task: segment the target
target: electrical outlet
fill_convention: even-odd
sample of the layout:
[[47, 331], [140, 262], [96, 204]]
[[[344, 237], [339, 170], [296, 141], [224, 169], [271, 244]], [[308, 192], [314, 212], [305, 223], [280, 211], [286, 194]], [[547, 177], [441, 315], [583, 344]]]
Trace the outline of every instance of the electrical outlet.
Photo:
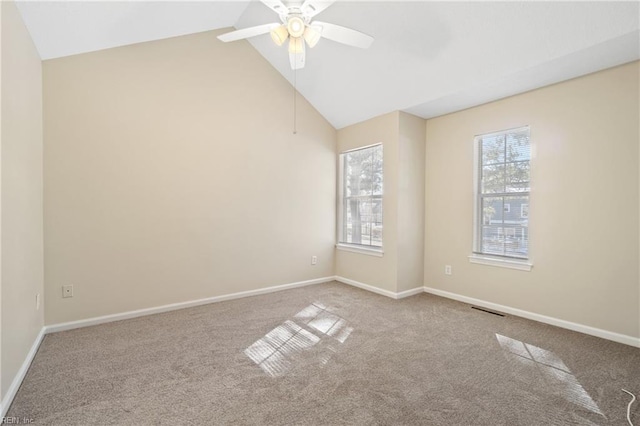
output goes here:
[[448, 275], [452, 275], [452, 269], [451, 265], [445, 265], [445, 274]]
[[40, 294], [36, 294], [36, 310], [39, 310], [40, 306]]
[[62, 286], [62, 297], [65, 298], [69, 298], [73, 297], [73, 285], [64, 285], [66, 286]]
[[312, 265], [316, 265], [318, 260], [317, 257], [318, 256], [312, 256], [311, 259], [311, 263]]

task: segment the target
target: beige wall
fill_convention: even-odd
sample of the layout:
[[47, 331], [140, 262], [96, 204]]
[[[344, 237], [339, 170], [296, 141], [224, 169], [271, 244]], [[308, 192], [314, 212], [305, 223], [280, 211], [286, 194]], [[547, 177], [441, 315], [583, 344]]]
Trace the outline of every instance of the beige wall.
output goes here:
[[336, 254], [336, 275], [345, 278], [392, 292], [398, 292], [422, 286], [423, 274], [423, 256], [424, 180], [425, 120], [402, 112], [393, 112], [338, 130], [338, 153], [356, 148], [382, 142], [384, 154], [383, 247], [384, 255], [380, 257], [364, 254], [338, 250]]
[[42, 205], [42, 71], [40, 58], [13, 2], [3, 1], [1, 5], [2, 14], [1, 37], [1, 84], [2, 88], [1, 127], [1, 227], [1, 327], [1, 365], [2, 375], [1, 392], [4, 397], [43, 325], [43, 309], [36, 310], [36, 294], [43, 294], [43, 228]]
[[[428, 121], [426, 135], [425, 286], [439, 289], [634, 337], [640, 337], [639, 282], [639, 88], [639, 62], [629, 64]], [[467, 256], [471, 253], [473, 208], [473, 135], [530, 125], [533, 154], [530, 218], [531, 257], [534, 265], [531, 273], [468, 263]], [[453, 265], [453, 276], [444, 276], [444, 264]]]
[[[2, 171], [2, 102], [0, 101], [0, 415], [4, 415], [6, 409], [2, 404], [5, 394], [2, 389], [2, 381], [3, 377], [2, 370], [2, 290], [2, 228], [1, 224], [2, 216], [2, 177], [1, 179]], [[2, 50], [1, 52], [2, 43], [3, 21], [2, 6], [0, 3], [0, 100], [2, 99]]]
[[[336, 132], [304, 99], [298, 98], [298, 133], [293, 136], [292, 87], [245, 41], [225, 44], [215, 39], [220, 30], [44, 61], [45, 197], [45, 240], [46, 324], [52, 324], [334, 275], [335, 196], [336, 174], [335, 164]], [[74, 297], [62, 299], [60, 286], [74, 284]], [[318, 256], [318, 265], [310, 265], [312, 255]]]
[[399, 112], [394, 112], [337, 130], [338, 153], [356, 148], [379, 143], [383, 144], [383, 227], [383, 257], [378, 257], [365, 254], [336, 250], [336, 262], [335, 269], [336, 275], [393, 292], [397, 290], [397, 175], [399, 132]]
[[398, 291], [404, 291], [418, 287], [422, 287], [424, 274], [424, 221], [425, 189], [424, 182], [425, 160], [425, 129], [426, 121], [421, 118], [402, 112], [399, 117], [399, 154], [398, 179]]

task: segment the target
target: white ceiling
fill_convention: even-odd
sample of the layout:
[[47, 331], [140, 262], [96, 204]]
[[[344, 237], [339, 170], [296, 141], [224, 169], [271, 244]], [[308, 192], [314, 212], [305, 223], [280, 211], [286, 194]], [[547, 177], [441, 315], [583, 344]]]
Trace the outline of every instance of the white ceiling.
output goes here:
[[[425, 118], [437, 116], [628, 62], [640, 59], [640, 2], [430, 2], [426, 1], [396, 2], [365, 1], [351, 2], [339, 1], [316, 17], [320, 20], [346, 26], [374, 36], [375, 40], [370, 49], [360, 50], [323, 39], [314, 49], [308, 49], [305, 68], [297, 71], [297, 88], [334, 127], [339, 128], [395, 110], [403, 110]], [[278, 21], [277, 16], [258, 1], [210, 2], [125, 2], [107, 1], [85, 2], [28, 2], [17, 3], [42, 58], [48, 59], [145, 41], [233, 26], [240, 28]], [[289, 81], [294, 81], [286, 47], [276, 47], [267, 34], [250, 39], [251, 44]]]

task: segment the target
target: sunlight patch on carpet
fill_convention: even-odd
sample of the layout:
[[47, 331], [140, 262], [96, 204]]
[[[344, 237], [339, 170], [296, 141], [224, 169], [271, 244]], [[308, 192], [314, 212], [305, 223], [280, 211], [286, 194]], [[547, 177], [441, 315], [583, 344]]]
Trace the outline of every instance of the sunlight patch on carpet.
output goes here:
[[561, 359], [552, 352], [528, 343], [505, 336], [496, 333], [496, 337], [503, 350], [507, 351], [513, 358], [521, 364], [535, 370], [537, 374], [541, 375], [546, 384], [545, 390], [562, 397], [567, 401], [585, 408], [594, 413], [604, 416], [599, 407]]
[[333, 312], [320, 302], [315, 302], [294, 315], [293, 320], [287, 320], [282, 324], [270, 331], [244, 350], [244, 354], [248, 357], [266, 373], [273, 377], [278, 377], [287, 373], [295, 363], [296, 356], [315, 347], [323, 346], [318, 351], [320, 365], [325, 366], [337, 350], [333, 343], [343, 344], [354, 329], [348, 326], [346, 320]]

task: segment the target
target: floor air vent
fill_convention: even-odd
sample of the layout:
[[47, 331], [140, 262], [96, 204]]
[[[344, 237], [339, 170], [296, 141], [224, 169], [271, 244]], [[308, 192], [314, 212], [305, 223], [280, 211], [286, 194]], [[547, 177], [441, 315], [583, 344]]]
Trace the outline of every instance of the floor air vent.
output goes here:
[[505, 317], [505, 315], [497, 312], [482, 308], [481, 307], [471, 306], [471, 308], [491, 314], [502, 317]]

